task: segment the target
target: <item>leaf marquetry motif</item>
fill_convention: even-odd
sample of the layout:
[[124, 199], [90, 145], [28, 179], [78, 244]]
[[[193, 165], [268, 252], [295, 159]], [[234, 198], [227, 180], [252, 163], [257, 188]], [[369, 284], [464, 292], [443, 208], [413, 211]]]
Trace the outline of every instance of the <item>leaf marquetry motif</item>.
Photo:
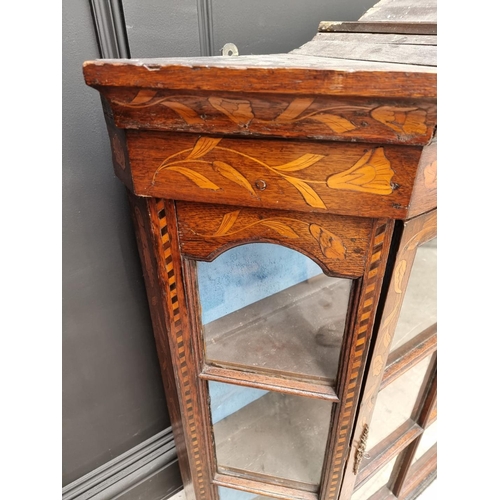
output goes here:
[[213, 161], [213, 169], [218, 173], [224, 177], [234, 182], [249, 191], [252, 195], [256, 195], [255, 191], [249, 181], [238, 171], [233, 167], [226, 162], [218, 161]]
[[291, 162], [281, 165], [273, 167], [275, 170], [279, 170], [281, 172], [290, 172], [299, 171], [304, 169], [316, 163], [325, 157], [324, 155], [312, 154], [306, 154]]
[[192, 150], [186, 159], [196, 159], [200, 158], [204, 156], [217, 146], [217, 144], [223, 139], [219, 138], [213, 138], [205, 136], [199, 138], [195, 144]]
[[206, 177], [193, 170], [189, 169], [185, 167], [173, 166], [169, 166], [168, 170], [177, 172], [183, 175], [195, 183], [199, 187], [203, 189], [207, 189], [215, 191], [222, 189], [215, 184]]
[[217, 231], [212, 235], [215, 237], [223, 236], [231, 229], [239, 216], [240, 210], [235, 211], [231, 212], [224, 215], [220, 225]]

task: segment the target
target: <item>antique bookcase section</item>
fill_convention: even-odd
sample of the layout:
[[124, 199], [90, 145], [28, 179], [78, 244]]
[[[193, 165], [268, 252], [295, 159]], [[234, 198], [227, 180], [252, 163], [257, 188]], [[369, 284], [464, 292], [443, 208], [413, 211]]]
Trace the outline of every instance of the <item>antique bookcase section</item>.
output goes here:
[[436, 401], [437, 386], [436, 371], [437, 324], [436, 319], [436, 253], [437, 209], [402, 223], [396, 232], [399, 243], [391, 271], [392, 275], [380, 320], [377, 324], [376, 337], [353, 439], [353, 444], [346, 470], [341, 496], [342, 500], [349, 500], [353, 491], [358, 492], [388, 463], [393, 465], [372, 498], [413, 498], [436, 476], [436, 445], [432, 445], [437, 416]]
[[[201, 379], [198, 384], [201, 420], [198, 436], [203, 436], [215, 485], [281, 498], [334, 498], [338, 492], [344, 456], [358, 394], [378, 296], [392, 232], [392, 223], [386, 220], [371, 219], [181, 202], [176, 202], [175, 207], [182, 264], [191, 327], [182, 344], [192, 343], [196, 375]], [[229, 279], [216, 270], [244, 269], [245, 264], [238, 260], [245, 250], [246, 255], [257, 246], [273, 244], [274, 252], [285, 257], [284, 270], [293, 275], [293, 254], [309, 261], [316, 269], [306, 280], [278, 292], [236, 307], [219, 318], [206, 306], [210, 298], [219, 304], [218, 279]], [[327, 313], [335, 304], [325, 299], [331, 294], [340, 301], [340, 307], [332, 317]], [[306, 444], [294, 452], [290, 447], [300, 434]], [[207, 279], [213, 265], [202, 261], [217, 263], [217, 258], [226, 258]], [[328, 343], [313, 352], [306, 353], [313, 342]], [[286, 351], [299, 340], [303, 341], [302, 351]], [[258, 442], [258, 433], [267, 436], [267, 448]], [[315, 297], [326, 307], [322, 312], [314, 308]], [[230, 403], [226, 409], [218, 403], [230, 397]], [[301, 323], [301, 329], [291, 324], [283, 330], [287, 321]], [[258, 344], [260, 355], [247, 351]], [[310, 307], [320, 318], [308, 317]], [[299, 362], [311, 355], [309, 366]], [[259, 266], [258, 259], [246, 267]], [[300, 463], [303, 454], [309, 466]], [[223, 350], [212, 344], [223, 342]], [[306, 316], [300, 318], [301, 306]], [[301, 423], [300, 414], [308, 417]], [[352, 279], [353, 287], [346, 286]]]
[[[314, 40], [289, 54], [227, 58], [206, 58], [96, 61], [83, 64], [86, 82], [100, 91], [112, 148], [115, 173], [129, 190], [159, 357], [187, 499], [192, 500], [240, 500], [275, 498], [305, 500], [413, 499], [436, 474], [436, 448], [433, 436], [436, 418], [436, 321], [432, 310], [411, 335], [404, 336], [404, 295], [411, 296], [410, 270], [418, 268], [419, 255], [436, 235], [436, 113], [435, 24], [376, 23], [385, 17], [384, 8], [394, 8], [397, 21], [412, 15], [399, 1], [383, 1], [367, 14], [370, 22], [347, 25], [329, 24]], [[258, 257], [246, 268], [237, 262], [240, 249], [263, 247], [278, 260], [287, 279], [279, 289], [268, 286]], [[386, 429], [377, 428], [377, 414], [390, 393], [409, 378], [414, 387], [399, 420]], [[259, 276], [255, 294], [244, 284], [246, 302], [237, 303], [227, 287], [231, 265], [244, 275], [252, 265]], [[365, 60], [356, 60], [355, 49], [369, 36]], [[347, 59], [334, 58], [333, 48], [348, 47]], [[289, 435], [303, 439], [294, 451]], [[422, 10], [432, 15], [434, 7], [426, 2]], [[384, 293], [376, 311], [385, 276]], [[308, 465], [301, 468], [300, 453]], [[300, 417], [309, 413], [309, 424]]]

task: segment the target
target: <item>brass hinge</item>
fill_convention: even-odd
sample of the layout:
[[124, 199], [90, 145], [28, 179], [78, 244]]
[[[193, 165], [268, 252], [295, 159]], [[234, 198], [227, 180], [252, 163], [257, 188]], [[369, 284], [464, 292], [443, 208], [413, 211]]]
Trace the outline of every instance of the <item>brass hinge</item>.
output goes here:
[[354, 474], [358, 474], [360, 464], [363, 458], [365, 453], [368, 436], [369, 428], [368, 424], [365, 424], [363, 431], [360, 437], [354, 460], [353, 470]]

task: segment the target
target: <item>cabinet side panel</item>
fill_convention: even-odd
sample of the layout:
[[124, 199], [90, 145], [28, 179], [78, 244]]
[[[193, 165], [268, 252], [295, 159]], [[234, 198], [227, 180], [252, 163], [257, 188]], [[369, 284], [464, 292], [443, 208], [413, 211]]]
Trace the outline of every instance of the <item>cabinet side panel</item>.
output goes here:
[[158, 280], [161, 287], [164, 311], [168, 326], [168, 337], [171, 353], [171, 359], [177, 391], [186, 449], [195, 496], [187, 497], [199, 500], [213, 500], [217, 498], [217, 492], [212, 484], [207, 460], [208, 438], [203, 425], [201, 400], [197, 389], [198, 379], [194, 356], [194, 349], [187, 309], [186, 295], [181, 267], [181, 259], [178, 239], [175, 208], [172, 201], [160, 199], [148, 199], [148, 204], [153, 235], [154, 249], [158, 263]]
[[164, 388], [167, 400], [168, 408], [173, 430], [183, 483], [186, 493], [192, 495], [192, 482], [182, 421], [180, 404], [171, 359], [171, 352], [168, 340], [169, 332], [169, 318], [165, 312], [165, 295], [160, 283], [161, 272], [159, 268], [163, 263], [155, 249], [155, 229], [152, 222], [147, 199], [137, 197], [129, 192], [129, 199], [144, 276], [155, 338], [156, 346], [160, 364]]
[[436, 208], [437, 206], [437, 139], [423, 149], [418, 168], [417, 173], [408, 211], [407, 218], [412, 218]]

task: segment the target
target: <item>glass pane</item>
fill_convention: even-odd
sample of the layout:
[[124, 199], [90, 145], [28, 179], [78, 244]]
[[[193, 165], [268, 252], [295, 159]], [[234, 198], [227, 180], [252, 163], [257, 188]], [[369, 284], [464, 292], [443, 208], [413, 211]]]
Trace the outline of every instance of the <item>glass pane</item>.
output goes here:
[[371, 422], [367, 445], [368, 451], [380, 442], [410, 418], [412, 412], [428, 366], [430, 362], [431, 357], [430, 355], [391, 383], [378, 394], [373, 415]]
[[209, 381], [209, 390], [217, 460], [218, 466], [243, 470], [266, 476], [270, 476], [317, 485], [320, 479], [331, 415], [332, 403], [323, 400], [306, 398], [242, 387]]
[[434, 239], [418, 247], [416, 254], [397, 326], [391, 348], [393, 350], [402, 345], [430, 326], [437, 322], [437, 239]]
[[257, 495], [253, 493], [246, 492], [224, 487], [218, 487], [219, 497], [220, 500], [267, 500], [267, 499], [271, 500], [271, 497], [266, 497], [261, 495]]
[[207, 362], [221, 366], [269, 374], [284, 375], [293, 378], [332, 382], [337, 374], [341, 343], [344, 331], [351, 284], [351, 280], [327, 277], [313, 261], [298, 252], [272, 244], [251, 244], [231, 249], [210, 263], [198, 262], [198, 280]]
[[397, 457], [394, 457], [390, 462], [383, 467], [369, 480], [353, 493], [350, 500], [367, 500], [381, 488], [386, 485], [390, 478], [393, 467]]
[[423, 434], [412, 463], [414, 463], [430, 449], [433, 445], [437, 443], [437, 421], [436, 421], [426, 429]]

